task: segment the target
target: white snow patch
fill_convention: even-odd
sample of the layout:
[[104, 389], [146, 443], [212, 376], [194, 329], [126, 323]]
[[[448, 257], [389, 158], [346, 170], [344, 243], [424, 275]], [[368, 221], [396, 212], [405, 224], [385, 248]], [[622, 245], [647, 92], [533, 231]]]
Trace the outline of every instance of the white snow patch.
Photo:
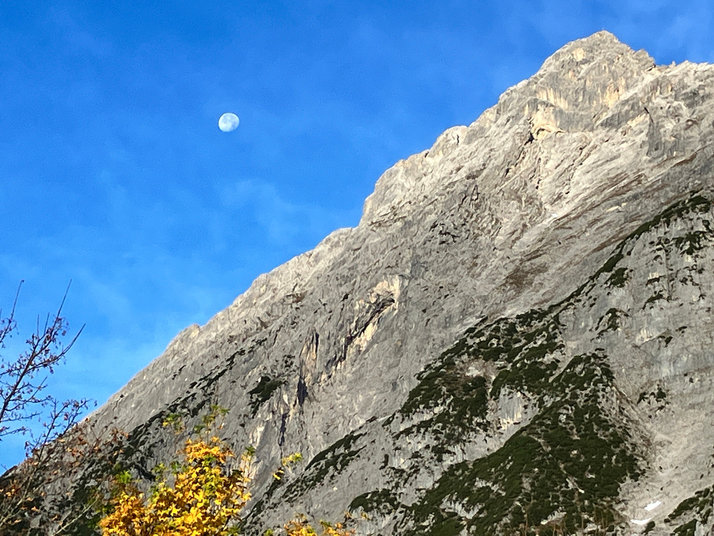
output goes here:
[[661, 501], [657, 500], [648, 504], [644, 509], [648, 512], [649, 512], [659, 507], [662, 503]]
[[647, 524], [650, 520], [650, 518], [646, 518], [648, 519], [640, 520], [631, 519], [631, 523], [641, 526], [643, 526]]

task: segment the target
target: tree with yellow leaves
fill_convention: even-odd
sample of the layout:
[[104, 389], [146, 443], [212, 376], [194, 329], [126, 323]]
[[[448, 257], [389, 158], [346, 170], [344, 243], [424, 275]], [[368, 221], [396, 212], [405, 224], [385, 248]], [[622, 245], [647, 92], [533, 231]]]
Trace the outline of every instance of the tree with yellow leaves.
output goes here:
[[[143, 494], [127, 471], [117, 476], [113, 495], [109, 505], [110, 512], [99, 521], [103, 536], [227, 536], [239, 533], [240, 513], [250, 498], [250, 464], [254, 451], [250, 446], [239, 458], [214, 432], [216, 419], [228, 411], [215, 404], [194, 431], [200, 435], [198, 439], [187, 438], [178, 461], [171, 464], [169, 470], [161, 463], [155, 470], [159, 477], [159, 483]], [[316, 532], [304, 516], [300, 516], [284, 525], [286, 536], [318, 536]], [[339, 523], [333, 525], [321, 520], [322, 536], [351, 536], [355, 532], [347, 530]], [[291, 466], [303, 459], [298, 452], [282, 459], [281, 467], [272, 475], [279, 480]], [[177, 433], [184, 432], [183, 421], [176, 415], [171, 415], [164, 421], [164, 425], [173, 427]], [[268, 530], [265, 535], [273, 535], [274, 531]]]
[[[317, 536], [318, 534], [314, 528], [308, 523], [306, 518], [300, 516], [299, 518], [292, 520], [284, 526], [288, 536]], [[321, 521], [320, 524], [322, 528], [322, 536], [350, 536], [354, 534], [354, 531], [345, 529], [341, 523], [337, 523], [333, 525], [325, 521]]]
[[[218, 436], [207, 434], [197, 440], [187, 439], [181, 453], [180, 460], [168, 470], [162, 465], [157, 469], [161, 480], [147, 495], [141, 492], [127, 473], [120, 473], [110, 506], [112, 511], [99, 522], [103, 536], [223, 536], [239, 533], [236, 525], [240, 518], [239, 514], [249, 499], [249, 466], [253, 449], [248, 449], [238, 459], [231, 449]], [[211, 422], [215, 419], [215, 413], [208, 418]]]

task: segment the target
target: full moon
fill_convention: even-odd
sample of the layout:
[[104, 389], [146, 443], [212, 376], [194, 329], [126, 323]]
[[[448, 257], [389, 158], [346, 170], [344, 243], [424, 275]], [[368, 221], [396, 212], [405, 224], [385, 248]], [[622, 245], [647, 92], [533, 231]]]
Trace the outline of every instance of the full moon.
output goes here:
[[219, 117], [218, 125], [219, 129], [224, 132], [230, 132], [234, 130], [238, 127], [239, 123], [239, 119], [237, 115], [233, 113], [225, 113]]

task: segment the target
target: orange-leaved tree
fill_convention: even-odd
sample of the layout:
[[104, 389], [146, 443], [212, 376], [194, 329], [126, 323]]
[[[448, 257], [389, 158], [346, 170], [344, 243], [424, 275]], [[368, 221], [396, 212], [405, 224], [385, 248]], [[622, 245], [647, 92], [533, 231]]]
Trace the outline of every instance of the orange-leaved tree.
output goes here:
[[[158, 467], [159, 481], [148, 493], [142, 493], [127, 471], [118, 475], [113, 497], [110, 501], [111, 512], [101, 519], [99, 524], [104, 536], [225, 536], [238, 533], [239, 514], [251, 496], [248, 487], [250, 480], [249, 467], [253, 452], [250, 448], [237, 457], [228, 445], [206, 427], [198, 439], [187, 439], [180, 454], [180, 458], [167, 469], [162, 465]], [[221, 408], [214, 406], [212, 413], [204, 422], [212, 423]]]

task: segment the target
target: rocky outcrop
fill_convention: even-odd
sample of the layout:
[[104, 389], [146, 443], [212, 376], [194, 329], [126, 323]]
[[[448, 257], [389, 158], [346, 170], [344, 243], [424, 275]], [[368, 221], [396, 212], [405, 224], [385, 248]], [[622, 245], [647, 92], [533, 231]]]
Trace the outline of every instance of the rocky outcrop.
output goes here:
[[[657, 66], [645, 52], [634, 52], [606, 31], [563, 46], [531, 78], [510, 89], [474, 123], [446, 130], [430, 149], [399, 162], [379, 179], [357, 227], [334, 232], [314, 249], [259, 277], [247, 291], [205, 325], [186, 328], [159, 357], [90, 417], [97, 427], [117, 426], [129, 432], [131, 460], [137, 470], [168, 458], [175, 446], [160, 425], [166, 414], [178, 412], [195, 419], [214, 402], [231, 409], [224, 433], [236, 447], [253, 444], [258, 451], [255, 496], [245, 532], [256, 535], [299, 512], [334, 520], [349, 511], [356, 534], [508, 534], [548, 527], [561, 533], [592, 531], [703, 534], [713, 529], [714, 429], [711, 418], [714, 356], [712, 352], [713, 216], [714, 66], [690, 64]], [[270, 476], [282, 457], [299, 450], [307, 462], [278, 482]]]

